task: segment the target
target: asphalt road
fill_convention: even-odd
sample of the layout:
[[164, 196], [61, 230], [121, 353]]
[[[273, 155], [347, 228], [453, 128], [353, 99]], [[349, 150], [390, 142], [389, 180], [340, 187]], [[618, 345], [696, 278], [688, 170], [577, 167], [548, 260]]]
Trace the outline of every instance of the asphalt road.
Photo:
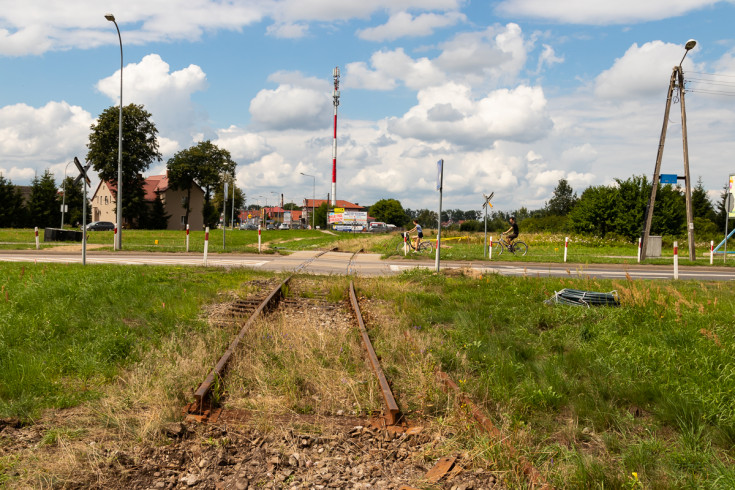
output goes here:
[[[402, 259], [380, 260], [380, 256], [375, 254], [355, 254], [340, 252], [326, 252], [300, 251], [289, 255], [249, 254], [209, 254], [206, 265], [214, 267], [244, 267], [272, 271], [297, 271], [318, 274], [351, 274], [367, 276], [392, 275], [413, 268], [435, 269], [435, 260], [406, 260]], [[636, 279], [673, 279], [673, 265], [575, 264], [519, 263], [486, 260], [473, 262], [441, 261], [441, 269], [469, 268], [480, 273], [496, 273], [509, 276], [552, 277], [589, 277], [615, 279], [630, 277]], [[86, 261], [87, 265], [102, 264], [148, 265], [186, 265], [199, 266], [204, 265], [203, 254], [181, 253], [176, 254], [123, 252], [106, 252], [88, 251]], [[62, 252], [45, 250], [35, 251], [9, 251], [0, 251], [0, 261], [13, 262], [82, 263], [81, 252]], [[711, 266], [703, 260], [703, 266], [679, 267], [679, 279], [727, 281], [735, 279], [735, 268]]]

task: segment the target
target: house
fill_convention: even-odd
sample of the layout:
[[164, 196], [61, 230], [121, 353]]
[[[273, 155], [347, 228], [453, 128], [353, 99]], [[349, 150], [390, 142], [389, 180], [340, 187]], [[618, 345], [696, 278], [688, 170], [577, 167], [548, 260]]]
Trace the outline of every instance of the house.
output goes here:
[[[312, 209], [315, 210], [325, 203], [331, 205], [331, 201], [324, 199], [304, 199], [302, 206], [302, 217], [305, 223], [310, 223]], [[365, 208], [356, 203], [352, 203], [344, 200], [337, 200], [335, 207], [338, 208], [344, 208], [345, 211], [365, 211]]]
[[[146, 178], [143, 187], [145, 200], [151, 207], [156, 199], [160, 198], [164, 206], [165, 214], [170, 215], [167, 230], [184, 230], [186, 226], [186, 211], [184, 206], [187, 196], [187, 190], [176, 190], [170, 189], [167, 175], [154, 175]], [[116, 222], [116, 186], [105, 181], [101, 181], [91, 198], [92, 216], [92, 221], [107, 221]], [[189, 221], [190, 229], [195, 230], [203, 229], [204, 223], [203, 215], [204, 191], [194, 183], [191, 188]]]

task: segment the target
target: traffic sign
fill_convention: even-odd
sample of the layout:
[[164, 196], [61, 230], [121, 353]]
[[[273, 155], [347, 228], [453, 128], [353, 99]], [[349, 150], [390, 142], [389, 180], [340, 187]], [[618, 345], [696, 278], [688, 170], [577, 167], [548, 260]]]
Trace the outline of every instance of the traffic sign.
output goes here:
[[663, 184], [677, 184], [678, 180], [678, 178], [677, 174], [661, 174], [660, 177], [660, 183]]
[[83, 168], [77, 157], [74, 157], [74, 162], [80, 173], [78, 177], [74, 181], [74, 185], [78, 184], [81, 179], [85, 179], [88, 186], [91, 186], [91, 182], [87, 175], [87, 172], [91, 165], [91, 163], [89, 163]]

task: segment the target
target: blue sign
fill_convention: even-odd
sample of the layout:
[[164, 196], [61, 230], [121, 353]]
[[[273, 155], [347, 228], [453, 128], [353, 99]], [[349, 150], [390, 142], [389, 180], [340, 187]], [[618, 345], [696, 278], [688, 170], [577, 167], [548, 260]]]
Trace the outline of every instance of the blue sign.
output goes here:
[[660, 177], [660, 183], [663, 184], [677, 184], [678, 182], [678, 178], [677, 174], [661, 174]]

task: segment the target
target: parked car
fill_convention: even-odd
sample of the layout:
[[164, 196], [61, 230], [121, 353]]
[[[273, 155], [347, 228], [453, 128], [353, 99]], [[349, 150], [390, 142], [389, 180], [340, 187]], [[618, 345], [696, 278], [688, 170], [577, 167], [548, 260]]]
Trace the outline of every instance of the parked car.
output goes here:
[[244, 223], [240, 225], [239, 229], [242, 230], [257, 230], [258, 228], [259, 227], [255, 224], [251, 223]]
[[106, 221], [96, 221], [90, 223], [86, 225], [86, 231], [95, 231], [114, 230], [115, 228], [114, 223]]
[[289, 229], [289, 225], [285, 224], [286, 223], [281, 223], [278, 228], [280, 230], [287, 230]]
[[266, 227], [267, 230], [274, 230], [277, 228], [272, 224], [268, 224]]

